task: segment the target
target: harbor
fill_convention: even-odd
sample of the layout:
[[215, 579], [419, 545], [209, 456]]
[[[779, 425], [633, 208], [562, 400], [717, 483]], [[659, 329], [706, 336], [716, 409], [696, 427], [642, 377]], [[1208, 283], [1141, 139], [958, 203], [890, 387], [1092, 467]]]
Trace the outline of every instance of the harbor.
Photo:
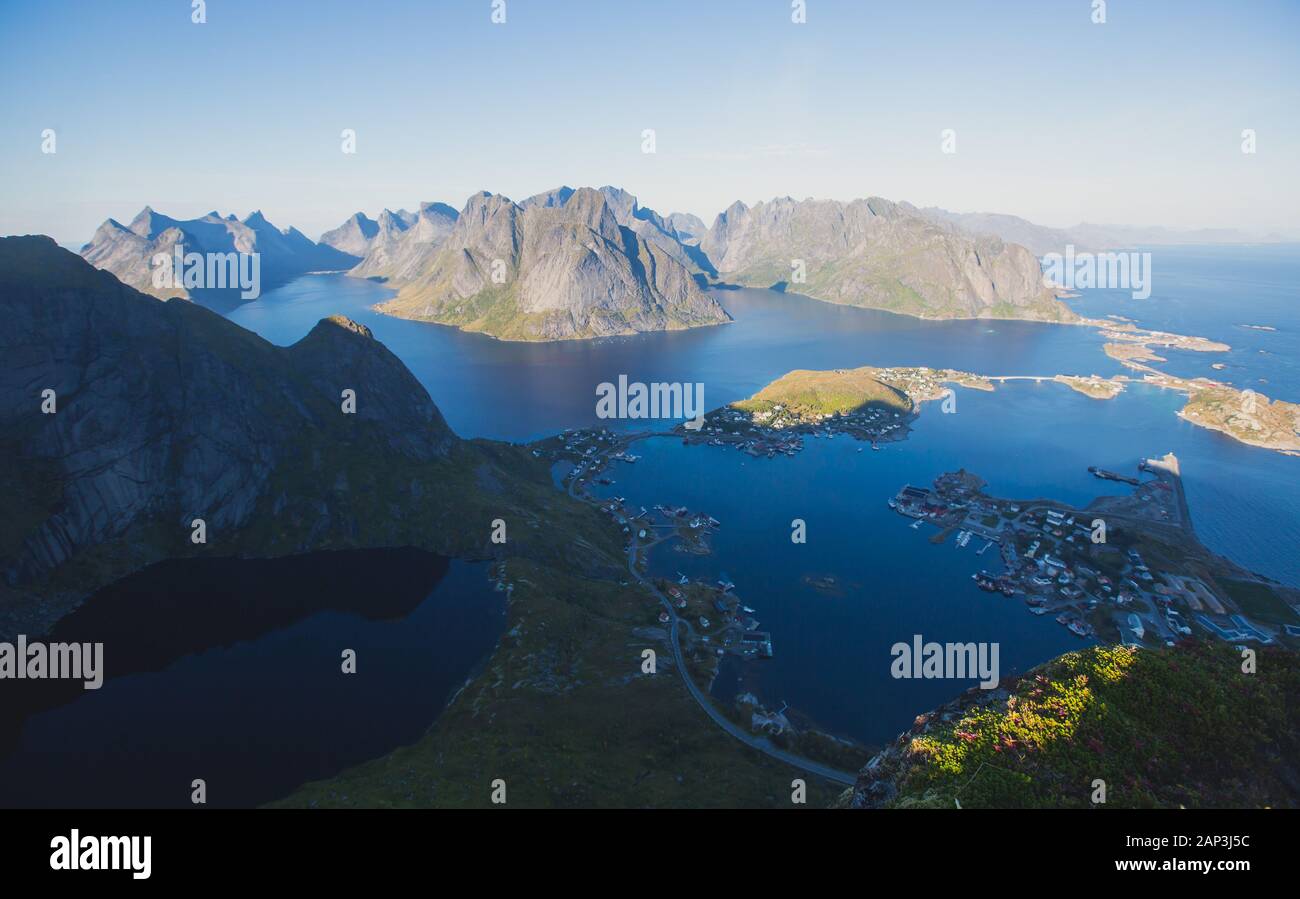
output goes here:
[[[625, 547], [634, 566], [644, 570], [650, 550], [667, 543], [677, 552], [693, 555], [710, 555], [712, 539], [723, 523], [707, 513], [681, 505], [659, 504], [632, 507], [622, 495], [601, 498], [589, 492], [590, 485], [615, 486], [616, 479], [607, 475], [614, 463], [635, 464], [640, 458], [629, 451], [630, 444], [650, 434], [618, 434], [605, 428], [567, 431], [553, 440], [557, 447], [533, 450], [533, 456], [570, 464], [561, 479], [570, 494], [593, 505], [612, 520], [624, 537]], [[687, 656], [703, 664], [709, 681], [717, 671], [716, 659], [730, 655], [742, 660], [773, 658], [774, 650], [771, 632], [761, 630], [753, 609], [742, 602], [732, 581], [725, 577], [710, 583], [691, 579], [679, 572], [675, 580], [658, 579], [656, 585], [668, 599], [670, 605], [655, 616], [659, 624], [679, 623]]]
[[1096, 477], [1134, 486], [1130, 496], [1104, 496], [1082, 509], [1041, 500], [1013, 501], [986, 496], [982, 479], [962, 470], [939, 475], [930, 488], [905, 484], [887, 503], [897, 514], [913, 519], [912, 529], [928, 523], [938, 530], [930, 542], [942, 543], [954, 534], [953, 546], [962, 550], [977, 536], [987, 541], [976, 556], [997, 545], [1002, 564], [1000, 572], [982, 568], [970, 576], [978, 590], [1022, 600], [1034, 615], [1052, 615], [1055, 621], [1080, 638], [1140, 645], [1171, 645], [1196, 633], [1226, 641], [1271, 644], [1284, 634], [1248, 618], [1232, 597], [1244, 590], [1235, 579], [1245, 574], [1197, 545], [1186, 510], [1178, 460], [1171, 455], [1139, 461], [1137, 470], [1146, 480], [1091, 467], [1087, 471]]

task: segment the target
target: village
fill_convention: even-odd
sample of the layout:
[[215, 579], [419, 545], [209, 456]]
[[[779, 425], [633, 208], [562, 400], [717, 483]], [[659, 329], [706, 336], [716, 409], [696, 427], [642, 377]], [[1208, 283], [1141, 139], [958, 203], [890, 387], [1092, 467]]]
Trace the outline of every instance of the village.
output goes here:
[[994, 389], [991, 383], [977, 375], [946, 369], [914, 368], [884, 368], [832, 372], [804, 374], [826, 376], [831, 382], [856, 376], [869, 377], [867, 391], [858, 395], [859, 385], [850, 388], [851, 400], [831, 390], [826, 398], [819, 397], [817, 388], [803, 390], [777, 381], [751, 399], [711, 411], [698, 428], [677, 427], [673, 432], [689, 443], [734, 448], [754, 457], [794, 456], [805, 448], [805, 438], [830, 440], [840, 436], [870, 444], [874, 451], [882, 448], [881, 444], [905, 440], [918, 413], [919, 402], [942, 399], [950, 394], [949, 383], [984, 391]]
[[[1176, 457], [1139, 462], [1139, 473], [1152, 476], [1143, 481], [1093, 467], [1094, 477], [1134, 484], [1132, 495], [1100, 498], [1083, 511], [1043, 500], [1015, 502], [986, 496], [981, 479], [963, 470], [940, 475], [930, 488], [905, 485], [888, 504], [901, 515], [914, 519], [913, 529], [927, 523], [939, 528], [930, 541], [941, 545], [952, 535], [956, 548], [982, 542], [974, 554], [998, 553], [971, 578], [980, 590], [1022, 600], [1034, 615], [1049, 615], [1079, 637], [1132, 645], [1172, 645], [1197, 631], [1236, 645], [1252, 642], [1263, 645], [1300, 636], [1300, 628], [1286, 622], [1295, 612], [1266, 585], [1250, 579], [1248, 572], [1224, 569], [1224, 562], [1203, 549], [1191, 534]], [[1248, 618], [1244, 603], [1277, 613], [1268, 625]]]
[[837, 435], [871, 443], [873, 449], [879, 449], [879, 443], [903, 439], [907, 434], [910, 417], [900, 412], [876, 408], [847, 413], [800, 415], [778, 403], [771, 412], [761, 411], [752, 414], [729, 406], [706, 415], [705, 424], [696, 431], [681, 429], [681, 434], [689, 444], [705, 444], [717, 447], [732, 447], [753, 457], [773, 458], [778, 455], [794, 456], [803, 450], [805, 437], [816, 439], [834, 439]]
[[[638, 569], [644, 569], [651, 548], [670, 540], [675, 551], [702, 556], [711, 552], [711, 538], [723, 524], [712, 516], [680, 506], [630, 507], [625, 497], [617, 495], [602, 499], [588, 492], [588, 485], [613, 486], [614, 480], [605, 473], [612, 463], [635, 464], [640, 458], [627, 450], [632, 441], [647, 435], [617, 434], [604, 428], [568, 431], [555, 438], [563, 449], [534, 449], [532, 454], [573, 464], [562, 476], [569, 494], [592, 503], [612, 519], [622, 532], [629, 557]], [[675, 581], [656, 579], [655, 586], [667, 598], [672, 610], [664, 609], [657, 616], [659, 624], [671, 624], [675, 616], [680, 621], [686, 657], [707, 663], [700, 674], [708, 681], [716, 674], [716, 659], [729, 654], [744, 659], [772, 658], [773, 650], [771, 634], [760, 630], [754, 609], [744, 605], [734, 591], [735, 585], [724, 578], [712, 584], [694, 581], [679, 573]]]
[[[1033, 615], [1048, 615], [1083, 640], [1141, 646], [1171, 645], [1197, 634], [1236, 645], [1300, 644], [1300, 594], [1260, 578], [1203, 548], [1193, 533], [1176, 457], [1139, 461], [1135, 477], [1092, 466], [1093, 477], [1133, 487], [1127, 494], [1098, 497], [1083, 510], [1043, 499], [1014, 501], [986, 495], [983, 480], [965, 470], [941, 474], [929, 488], [905, 484], [889, 502], [891, 509], [912, 520], [912, 528], [933, 525], [932, 544], [948, 543], [982, 557], [971, 577], [975, 587], [1005, 599], [1022, 601]], [[663, 605], [651, 614], [679, 643], [684, 674], [707, 695], [725, 660], [747, 661], [773, 658], [773, 638], [725, 574], [716, 581], [649, 574], [649, 553], [661, 543], [687, 555], [707, 555], [724, 523], [701, 510], [671, 504], [635, 505], [606, 489], [597, 497], [591, 486], [613, 487], [618, 465], [636, 465], [635, 442], [651, 436], [673, 436], [689, 444], [730, 445], [756, 457], [800, 452], [806, 439], [830, 439], [843, 435], [876, 443], [905, 437], [913, 414], [873, 405], [857, 411], [810, 418], [773, 405], [769, 416], [729, 407], [710, 413], [702, 429], [628, 433], [599, 428], [568, 431], [534, 447], [533, 455], [551, 462], [556, 479], [569, 494], [595, 506], [620, 529], [632, 573], [659, 597]], [[814, 728], [792, 727], [788, 708], [767, 709], [747, 693], [721, 712], [756, 733], [809, 742], [806, 752], [842, 752], [837, 741]], [[829, 574], [808, 574], [802, 582], [823, 594], [839, 596], [857, 588]], [[943, 382], [911, 385], [933, 395]]]

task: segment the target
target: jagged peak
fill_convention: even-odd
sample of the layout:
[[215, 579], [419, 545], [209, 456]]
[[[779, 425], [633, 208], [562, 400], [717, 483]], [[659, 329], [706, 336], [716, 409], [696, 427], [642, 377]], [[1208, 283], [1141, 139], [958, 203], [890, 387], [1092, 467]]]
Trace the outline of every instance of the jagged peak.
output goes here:
[[371, 330], [366, 326], [340, 314], [335, 314], [321, 320], [314, 326], [305, 339], [315, 336], [325, 336], [342, 332], [352, 333], [369, 340], [375, 339]]
[[460, 213], [453, 207], [440, 201], [422, 201], [419, 205], [419, 214], [425, 216], [434, 215], [438, 215], [454, 219], [458, 218]]
[[565, 205], [574, 193], [574, 188], [567, 185], [562, 185], [534, 195], [522, 201], [520, 205], [526, 208], [534, 206], [543, 207], [559, 207]]
[[458, 217], [458, 220], [471, 213], [478, 213], [487, 217], [501, 210], [516, 209], [520, 208], [511, 199], [500, 194], [496, 194], [485, 191], [473, 193], [467, 200], [465, 206]]

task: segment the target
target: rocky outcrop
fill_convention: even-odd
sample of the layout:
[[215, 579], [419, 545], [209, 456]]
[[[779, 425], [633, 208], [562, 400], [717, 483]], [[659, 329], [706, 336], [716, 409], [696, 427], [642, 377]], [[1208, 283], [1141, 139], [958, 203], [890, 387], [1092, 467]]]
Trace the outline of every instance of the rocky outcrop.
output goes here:
[[[397, 297], [378, 308], [390, 314], [450, 324], [507, 339], [540, 340], [581, 338], [683, 328], [724, 322], [730, 318], [717, 302], [700, 290], [688, 269], [656, 240], [643, 239], [635, 228], [620, 225], [616, 209], [602, 190], [562, 188], [517, 204], [505, 197], [484, 192], [470, 198], [450, 233], [418, 275], [406, 279]], [[636, 218], [636, 200], [619, 196], [619, 208], [649, 229], [658, 229], [657, 218]]]
[[878, 198], [848, 202], [780, 198], [750, 207], [738, 202], [719, 215], [700, 245], [723, 278], [754, 286], [778, 285], [826, 301], [888, 310], [928, 318], [1017, 318], [1056, 321], [1073, 320], [1077, 317], [1044, 286], [1038, 261], [1027, 249], [995, 238], [968, 236], [931, 220], [911, 208]]
[[98, 228], [91, 241], [81, 248], [80, 255], [97, 268], [109, 271], [125, 284], [158, 298], [182, 297], [227, 307], [257, 297], [242, 296], [239, 287], [204, 283], [196, 287], [158, 283], [156, 256], [172, 258], [178, 244], [186, 254], [258, 254], [259, 294], [306, 272], [348, 269], [357, 262], [357, 258], [331, 246], [316, 244], [295, 228], [277, 229], [258, 210], [241, 221], [231, 214], [223, 218], [215, 210], [198, 219], [179, 220], [160, 214], [146, 206], [126, 227], [110, 218]]

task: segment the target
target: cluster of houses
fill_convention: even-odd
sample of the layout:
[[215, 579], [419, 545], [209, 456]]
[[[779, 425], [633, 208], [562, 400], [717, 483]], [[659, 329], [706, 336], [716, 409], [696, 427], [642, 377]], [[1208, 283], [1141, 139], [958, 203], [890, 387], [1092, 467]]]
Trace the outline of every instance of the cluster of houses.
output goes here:
[[905, 485], [888, 504], [899, 513], [947, 529], [962, 527], [961, 536], [973, 534], [998, 544], [1006, 572], [996, 576], [983, 571], [973, 577], [980, 588], [1009, 595], [1022, 594], [1034, 614], [1058, 613], [1056, 620], [1080, 636], [1093, 636], [1099, 608], [1116, 625], [1124, 642], [1138, 644], [1157, 638], [1169, 643], [1194, 632], [1184, 610], [1193, 613], [1193, 620], [1217, 637], [1234, 643], [1251, 640], [1268, 644], [1274, 638], [1241, 615], [1230, 615], [1214, 591], [1196, 576], [1152, 572], [1137, 547], [1123, 551], [1094, 541], [1093, 520], [1072, 510], [1036, 504], [1024, 509], [1018, 504], [991, 499], [980, 493], [981, 482], [962, 471], [937, 478], [933, 489]]
[[904, 436], [906, 432], [903, 413], [875, 407], [844, 413], [806, 413], [793, 410], [778, 402], [769, 409], [750, 412], [728, 407], [709, 414], [703, 427], [697, 431], [683, 433], [687, 442], [697, 443], [702, 442], [714, 446], [731, 446], [754, 457], [773, 457], [779, 454], [793, 456], [804, 449], [804, 437], [832, 439], [838, 435], [846, 435], [858, 440], [875, 442]]
[[[696, 585], [695, 593], [697, 600], [693, 607], [682, 587], [691, 585], [684, 578], [682, 583], [666, 586], [665, 593], [677, 611], [682, 617], [692, 616], [694, 639], [707, 646], [718, 656], [730, 654], [745, 658], [770, 658], [773, 654], [771, 633], [759, 630], [760, 622], [753, 616], [754, 610], [744, 606], [734, 592], [734, 583], [720, 579], [713, 588]], [[660, 614], [660, 621], [665, 623], [671, 619], [666, 611]], [[705, 601], [698, 598], [703, 591], [712, 598]]]

